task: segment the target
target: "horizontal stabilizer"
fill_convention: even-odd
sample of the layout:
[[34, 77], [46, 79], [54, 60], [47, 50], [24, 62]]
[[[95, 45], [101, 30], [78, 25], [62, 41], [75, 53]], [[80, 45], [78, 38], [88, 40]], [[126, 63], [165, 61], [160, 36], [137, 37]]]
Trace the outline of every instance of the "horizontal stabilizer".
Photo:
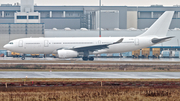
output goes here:
[[174, 36], [170, 36], [172, 37], [159, 38], [161, 39], [157, 38], [153, 38], [152, 41], [151, 39], [152, 43], [156, 44], [167, 40], [168, 39], [174, 38]]

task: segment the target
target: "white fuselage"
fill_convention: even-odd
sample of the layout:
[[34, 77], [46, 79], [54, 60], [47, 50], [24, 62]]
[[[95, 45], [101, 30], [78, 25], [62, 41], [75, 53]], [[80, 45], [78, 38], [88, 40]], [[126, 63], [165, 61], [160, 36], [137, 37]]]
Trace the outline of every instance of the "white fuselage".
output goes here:
[[131, 51], [147, 47], [154, 45], [151, 41], [153, 37], [76, 37], [72, 38], [26, 38], [18, 39], [11, 41], [13, 44], [7, 44], [3, 47], [11, 51], [20, 53], [29, 54], [56, 54], [58, 49], [66, 49], [79, 47], [88, 46], [98, 45], [103, 44], [107, 44], [115, 42], [122, 38], [124, 39], [121, 43], [109, 45], [107, 49], [97, 50], [99, 51], [94, 51], [93, 54], [108, 53], [119, 53]]
[[[81, 58], [85, 61], [89, 60], [92, 61], [94, 60], [94, 57], [89, 57], [89, 54], [114, 53], [121, 53], [131, 51], [148, 47], [153, 45], [159, 43], [166, 41], [174, 37], [170, 37], [166, 36], [168, 30], [174, 14], [174, 11], [166, 11], [154, 23], [147, 31], [140, 35], [136, 37], [86, 37], [62, 38], [26, 38], [18, 39], [11, 41], [3, 47], [6, 49], [15, 52], [26, 54], [58, 54], [58, 56], [64, 58], [76, 57], [82, 52], [83, 54], [83, 58]], [[26, 55], [22, 55], [22, 60], [24, 60]]]

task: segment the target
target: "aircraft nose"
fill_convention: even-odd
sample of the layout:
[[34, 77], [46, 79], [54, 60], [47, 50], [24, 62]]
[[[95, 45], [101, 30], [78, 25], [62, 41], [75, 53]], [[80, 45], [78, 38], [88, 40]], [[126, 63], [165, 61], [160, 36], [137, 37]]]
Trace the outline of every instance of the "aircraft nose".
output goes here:
[[8, 49], [8, 45], [7, 44], [3, 46], [4, 49]]

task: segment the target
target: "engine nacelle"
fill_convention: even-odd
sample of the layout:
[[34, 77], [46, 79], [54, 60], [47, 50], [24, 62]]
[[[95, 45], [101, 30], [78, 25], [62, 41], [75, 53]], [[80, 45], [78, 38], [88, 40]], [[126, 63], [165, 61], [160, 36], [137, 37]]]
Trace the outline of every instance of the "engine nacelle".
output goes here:
[[71, 50], [59, 50], [57, 51], [59, 58], [68, 58], [77, 57], [79, 55], [78, 52]]

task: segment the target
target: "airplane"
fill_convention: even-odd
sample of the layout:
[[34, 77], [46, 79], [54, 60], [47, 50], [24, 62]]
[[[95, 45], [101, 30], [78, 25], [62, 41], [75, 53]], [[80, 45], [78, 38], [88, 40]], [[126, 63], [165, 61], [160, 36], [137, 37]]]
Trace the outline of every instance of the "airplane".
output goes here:
[[93, 61], [95, 57], [88, 56], [92, 54], [113, 53], [121, 53], [135, 50], [144, 48], [149, 47], [156, 44], [167, 41], [174, 37], [175, 36], [166, 36], [168, 30], [171, 23], [172, 18], [174, 14], [174, 11], [165, 11], [152, 25], [147, 31], [140, 35], [135, 37], [78, 37], [48, 38], [43, 37], [39, 38], [23, 38], [10, 41], [8, 44], [4, 45], [4, 48], [11, 51], [23, 54], [21, 59], [25, 61], [25, 54], [56, 54], [60, 58], [72, 58], [76, 57], [80, 55], [83, 55], [82, 60], [87, 61]]

